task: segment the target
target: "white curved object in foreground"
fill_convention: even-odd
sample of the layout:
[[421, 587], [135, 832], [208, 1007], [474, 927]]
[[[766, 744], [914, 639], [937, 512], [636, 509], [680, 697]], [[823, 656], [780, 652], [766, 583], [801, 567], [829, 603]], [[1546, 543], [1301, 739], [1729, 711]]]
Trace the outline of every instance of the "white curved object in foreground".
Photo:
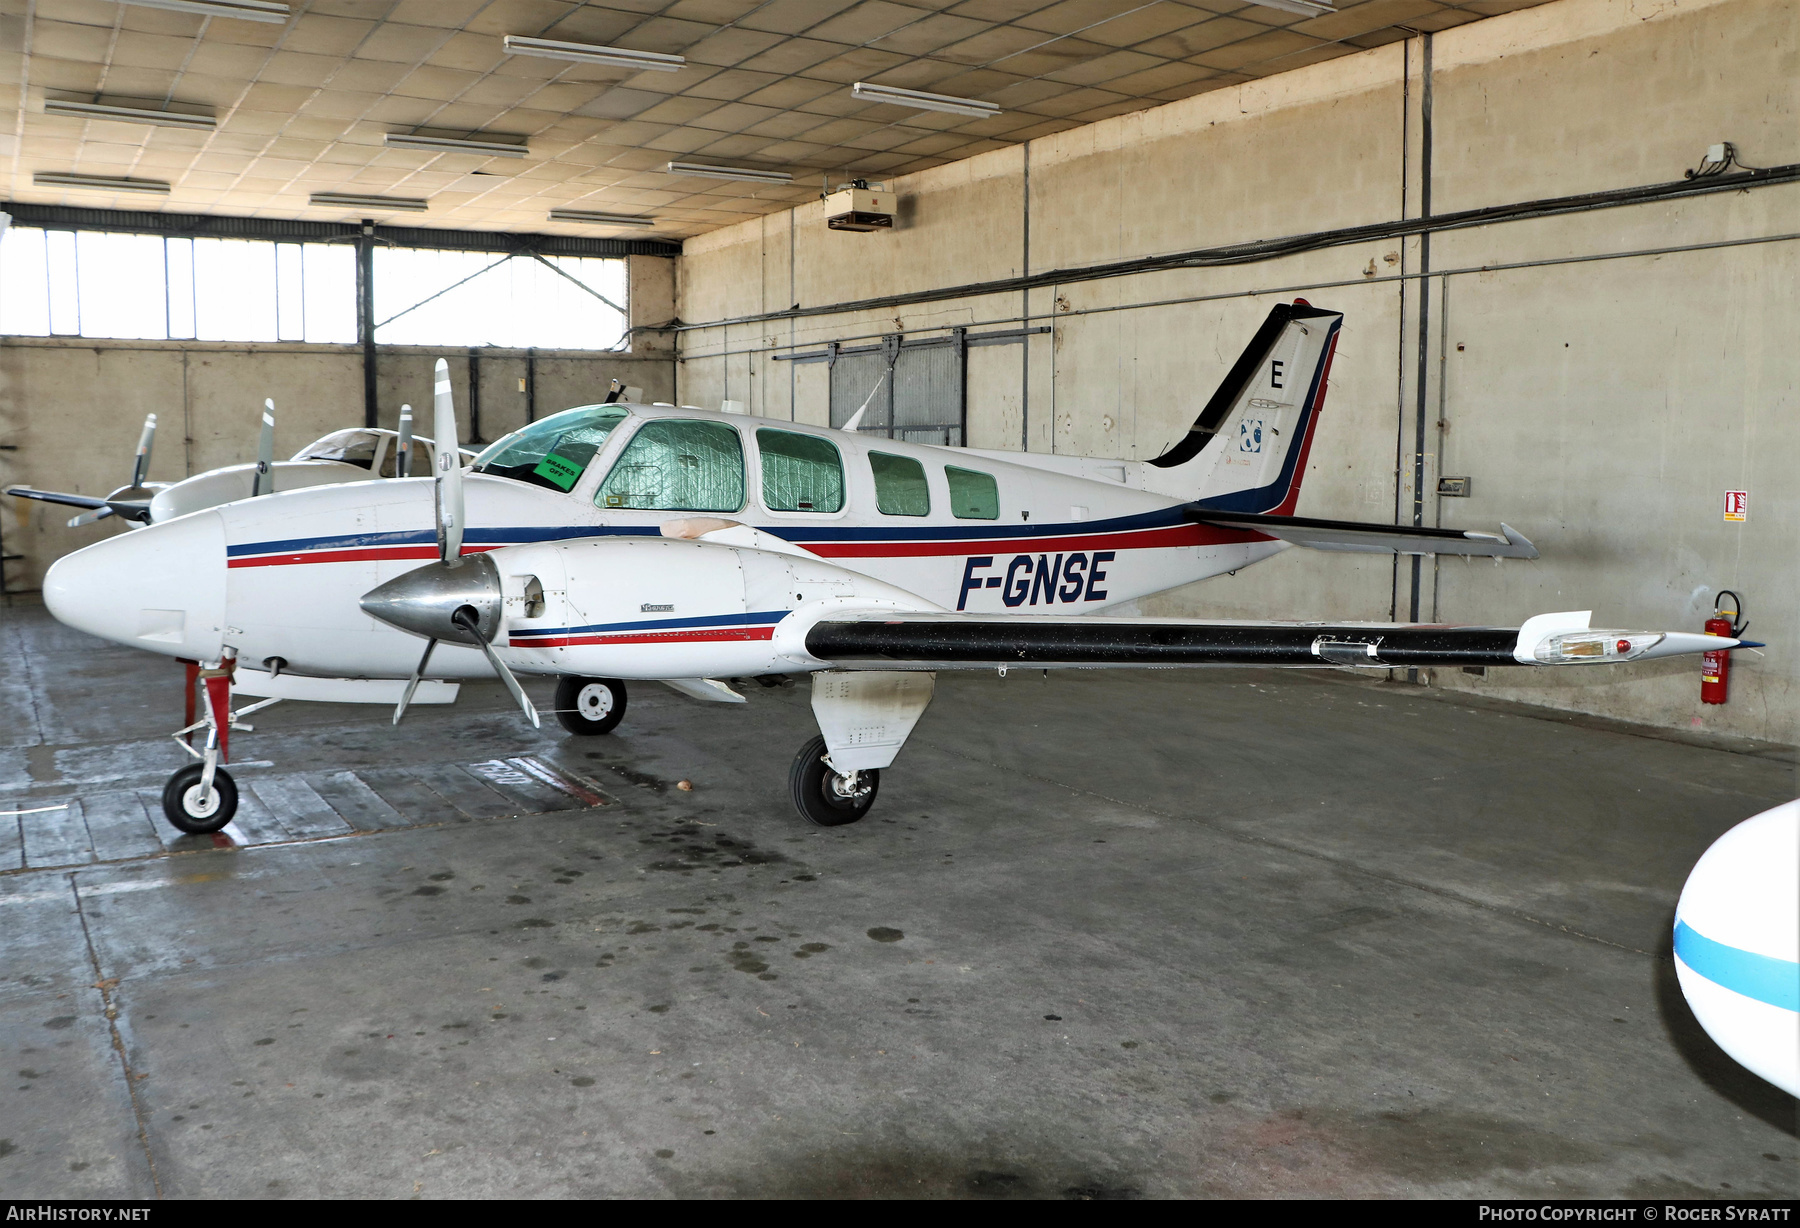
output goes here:
[[1800, 803], [1797, 799], [1739, 823], [1710, 847], [1690, 874], [1678, 904], [1673, 942], [1680, 986], [1697, 1019], [1716, 1043], [1741, 1065], [1793, 1095], [1800, 1095]]

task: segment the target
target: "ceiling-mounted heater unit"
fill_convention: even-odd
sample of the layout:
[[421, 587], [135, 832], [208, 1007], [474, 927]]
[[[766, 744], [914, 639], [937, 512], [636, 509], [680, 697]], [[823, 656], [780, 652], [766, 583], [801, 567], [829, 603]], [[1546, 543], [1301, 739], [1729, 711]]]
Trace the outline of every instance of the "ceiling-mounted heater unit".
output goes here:
[[884, 185], [871, 185], [866, 180], [858, 179], [825, 197], [826, 222], [831, 229], [864, 232], [891, 229], [894, 221], [894, 206], [892, 194], [884, 190]]

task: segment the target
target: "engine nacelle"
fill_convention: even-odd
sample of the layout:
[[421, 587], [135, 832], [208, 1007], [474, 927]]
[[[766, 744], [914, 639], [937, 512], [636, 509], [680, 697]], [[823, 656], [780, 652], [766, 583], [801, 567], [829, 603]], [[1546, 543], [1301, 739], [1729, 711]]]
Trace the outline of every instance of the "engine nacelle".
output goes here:
[[507, 547], [487, 555], [499, 570], [504, 596], [502, 626], [494, 644], [510, 667], [520, 671], [620, 678], [713, 678], [801, 672], [830, 667], [804, 651], [805, 631], [820, 619], [850, 610], [888, 609], [918, 613], [937, 609], [905, 591], [800, 553], [669, 538], [616, 537]]

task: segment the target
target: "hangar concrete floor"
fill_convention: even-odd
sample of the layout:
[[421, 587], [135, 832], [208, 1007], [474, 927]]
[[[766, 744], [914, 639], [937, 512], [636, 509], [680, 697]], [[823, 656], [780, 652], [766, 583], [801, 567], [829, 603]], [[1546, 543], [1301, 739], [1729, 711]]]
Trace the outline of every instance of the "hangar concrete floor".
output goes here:
[[495, 687], [470, 687], [458, 709], [420, 709], [396, 732], [382, 710], [278, 705], [236, 743], [245, 800], [230, 840], [177, 836], [154, 812], [180, 692], [173, 665], [73, 634], [22, 602], [3, 615], [1, 782], [9, 811], [69, 803], [0, 832], [0, 1197], [873, 1195], [1111, 1197], [1191, 1195], [1793, 1195], [1800, 1185], [1794, 1102], [1731, 1065], [1691, 1022], [1668, 962], [1671, 910], [1687, 869], [1717, 833], [1795, 792], [1792, 759], [1764, 748], [1719, 749], [1328, 673], [1258, 671], [948, 677], [865, 823], [809, 830], [784, 799], [788, 758], [812, 729], [805, 688], [751, 691], [749, 709], [697, 704], [652, 685], [636, 687], [622, 728], [590, 743], [525, 727]]

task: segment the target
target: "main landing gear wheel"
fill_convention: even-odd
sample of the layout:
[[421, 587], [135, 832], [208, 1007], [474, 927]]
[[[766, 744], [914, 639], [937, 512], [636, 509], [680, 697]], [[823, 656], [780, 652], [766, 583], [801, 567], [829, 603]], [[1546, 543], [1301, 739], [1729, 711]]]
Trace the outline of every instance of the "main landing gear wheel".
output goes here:
[[237, 789], [231, 776], [223, 770], [215, 770], [210, 796], [202, 799], [200, 783], [204, 765], [195, 763], [180, 769], [169, 778], [162, 793], [162, 804], [166, 816], [175, 827], [188, 834], [209, 834], [223, 829], [234, 816], [238, 801]]
[[874, 801], [879, 787], [879, 770], [867, 769], [843, 777], [825, 762], [826, 746], [822, 736], [816, 736], [803, 746], [792, 765], [789, 778], [790, 794], [800, 814], [815, 825], [831, 827], [853, 823], [866, 816]]
[[615, 679], [564, 677], [559, 681], [555, 702], [557, 720], [571, 734], [590, 736], [607, 734], [619, 724], [626, 712], [627, 698], [625, 684]]

